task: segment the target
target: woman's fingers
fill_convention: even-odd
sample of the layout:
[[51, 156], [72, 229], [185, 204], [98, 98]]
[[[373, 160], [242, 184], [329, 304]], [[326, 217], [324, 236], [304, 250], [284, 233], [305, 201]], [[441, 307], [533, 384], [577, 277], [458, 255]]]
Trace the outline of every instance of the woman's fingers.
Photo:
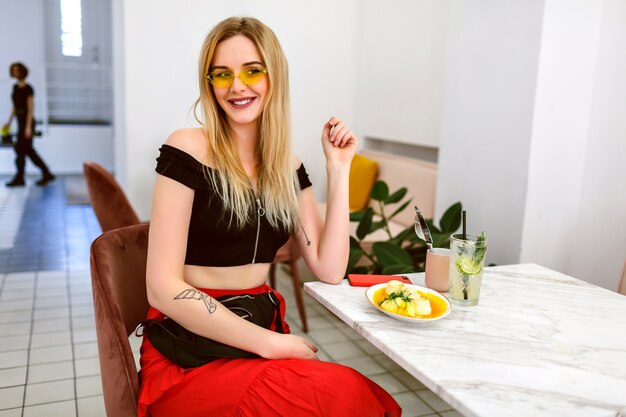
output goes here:
[[314, 352], [318, 352], [318, 348], [311, 342], [307, 339], [305, 339], [305, 341], [308, 347]]
[[332, 117], [326, 125], [332, 126], [329, 137], [329, 141], [336, 147], [343, 147], [354, 135], [346, 125], [339, 119]]

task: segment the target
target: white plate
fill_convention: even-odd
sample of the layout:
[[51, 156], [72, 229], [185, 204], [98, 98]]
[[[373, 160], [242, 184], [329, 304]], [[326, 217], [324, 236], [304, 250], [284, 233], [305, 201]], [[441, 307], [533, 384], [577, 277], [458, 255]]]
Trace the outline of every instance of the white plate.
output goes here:
[[376, 284], [368, 288], [365, 293], [366, 297], [372, 306], [378, 310], [398, 320], [412, 323], [419, 322], [429, 322], [439, 320], [447, 316], [451, 310], [451, 305], [448, 299], [437, 291], [428, 288], [413, 284], [405, 284], [403, 287], [420, 291], [420, 292], [432, 294], [444, 301], [446, 305], [446, 311], [440, 316], [432, 318], [410, 317], [390, 312], [382, 308], [374, 302], [373, 298], [376, 291], [387, 286], [386, 282], [380, 284]]

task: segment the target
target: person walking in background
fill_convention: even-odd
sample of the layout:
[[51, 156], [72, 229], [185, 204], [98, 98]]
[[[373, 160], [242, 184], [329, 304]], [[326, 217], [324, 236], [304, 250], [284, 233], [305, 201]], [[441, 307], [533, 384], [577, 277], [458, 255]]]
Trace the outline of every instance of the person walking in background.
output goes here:
[[17, 118], [18, 126], [17, 138], [14, 147], [16, 154], [16, 162], [17, 172], [13, 179], [5, 185], [9, 187], [25, 186], [25, 178], [24, 180], [26, 156], [42, 171], [42, 177], [35, 183], [39, 186], [44, 186], [55, 179], [55, 177], [33, 147], [34, 129], [34, 89], [25, 81], [28, 74], [28, 69], [22, 62], [16, 62], [11, 64], [9, 68], [10, 76], [16, 79], [17, 81], [13, 88], [12, 97], [13, 107], [7, 123], [2, 127], [7, 130], [14, 116]]

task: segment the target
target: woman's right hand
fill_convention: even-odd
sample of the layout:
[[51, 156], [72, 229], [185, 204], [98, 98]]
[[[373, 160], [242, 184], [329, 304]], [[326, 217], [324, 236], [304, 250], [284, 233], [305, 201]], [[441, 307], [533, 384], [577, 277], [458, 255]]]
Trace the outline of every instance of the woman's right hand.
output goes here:
[[308, 340], [300, 336], [290, 334], [272, 333], [272, 337], [266, 351], [261, 356], [267, 359], [318, 359], [316, 353], [319, 349]]

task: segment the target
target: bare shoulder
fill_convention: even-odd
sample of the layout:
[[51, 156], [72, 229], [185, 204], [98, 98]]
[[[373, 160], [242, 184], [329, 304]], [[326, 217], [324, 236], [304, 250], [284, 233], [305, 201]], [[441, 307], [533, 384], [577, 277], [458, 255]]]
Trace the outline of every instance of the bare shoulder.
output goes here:
[[295, 169], [299, 168], [302, 163], [302, 162], [298, 156], [294, 154], [292, 157], [294, 166], [297, 168]]
[[179, 149], [190, 155], [200, 162], [205, 163], [208, 157], [206, 140], [201, 128], [185, 128], [174, 131], [168, 138], [166, 144]]

